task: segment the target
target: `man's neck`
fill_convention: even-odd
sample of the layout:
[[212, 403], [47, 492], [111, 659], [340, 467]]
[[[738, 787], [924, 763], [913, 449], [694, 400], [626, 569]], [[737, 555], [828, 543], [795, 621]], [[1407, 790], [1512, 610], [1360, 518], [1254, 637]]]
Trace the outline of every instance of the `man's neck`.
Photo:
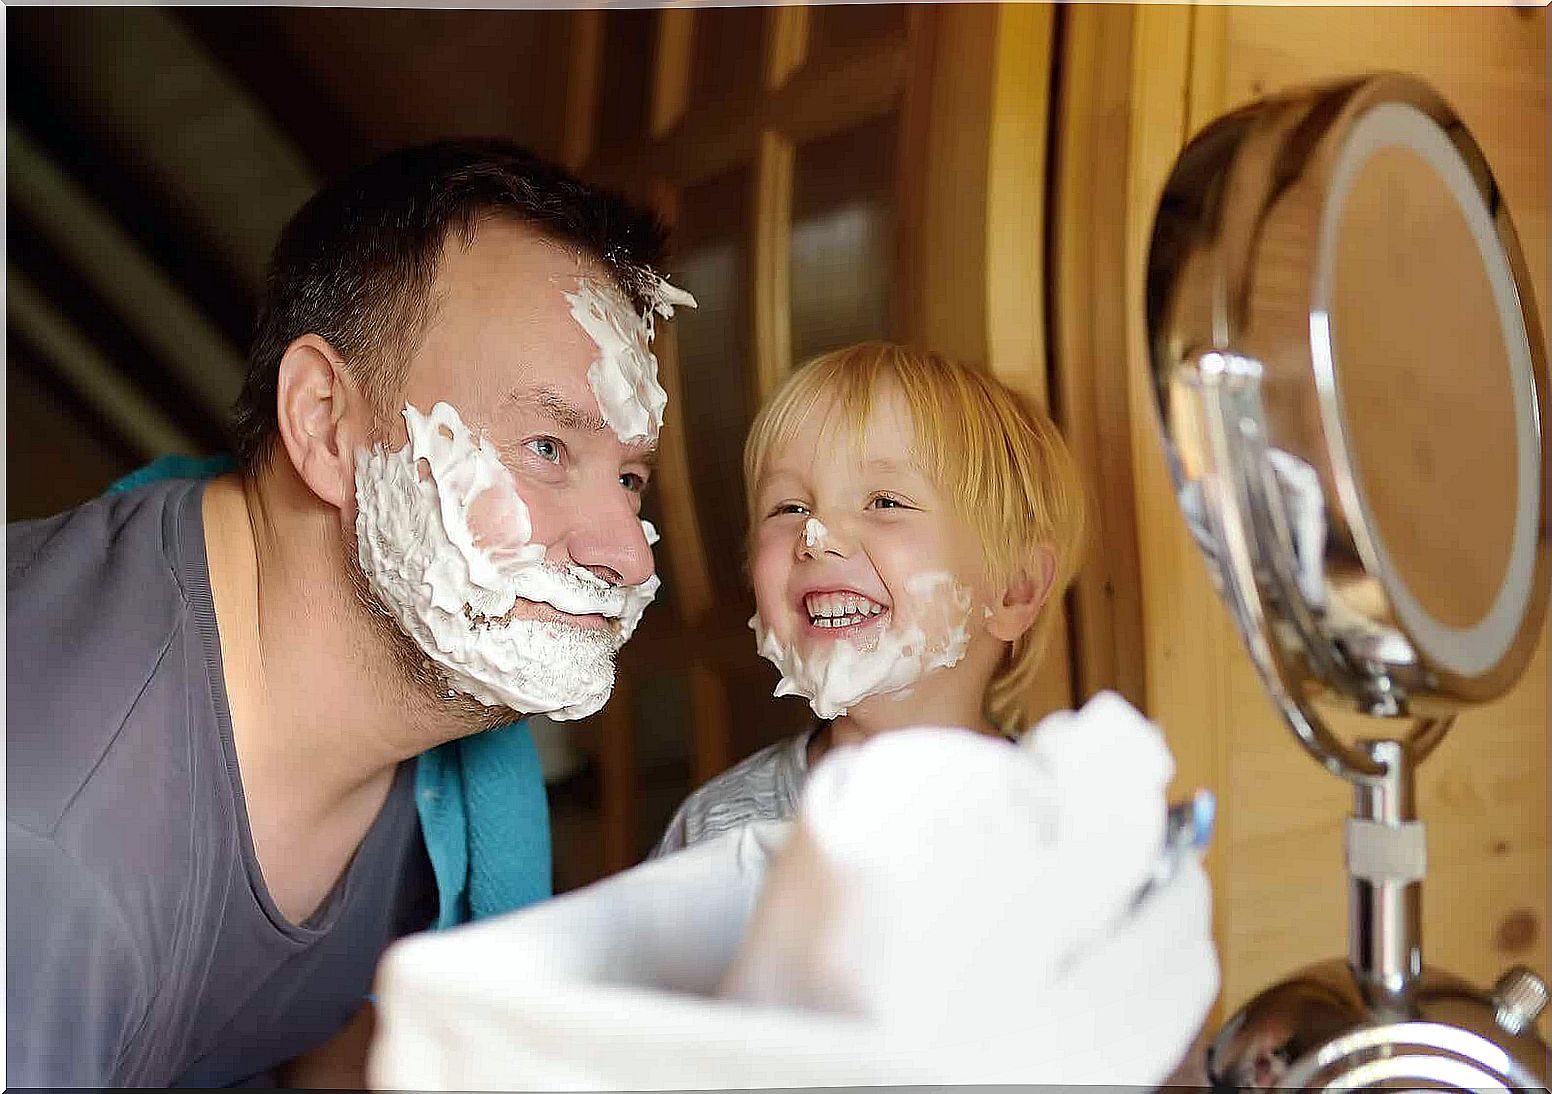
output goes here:
[[273, 900], [288, 920], [302, 921], [324, 901], [380, 811], [400, 762], [459, 733], [455, 726], [439, 726], [431, 711], [417, 716], [406, 687], [385, 684], [390, 655], [364, 620], [341, 565], [342, 540], [337, 513], [324, 507], [281, 472], [253, 481], [230, 476], [211, 482], [204, 499], [205, 536], [234, 738], [254, 848]]

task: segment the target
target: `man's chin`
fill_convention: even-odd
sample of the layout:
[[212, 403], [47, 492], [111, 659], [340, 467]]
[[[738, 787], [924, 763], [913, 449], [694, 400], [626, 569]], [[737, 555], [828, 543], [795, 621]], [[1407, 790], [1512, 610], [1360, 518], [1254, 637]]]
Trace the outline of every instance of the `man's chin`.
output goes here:
[[[348, 572], [369, 627], [383, 637], [408, 702], [417, 707], [423, 701], [471, 734], [554, 711], [603, 706], [613, 689], [620, 641], [617, 622], [601, 616], [578, 616], [559, 612], [549, 606], [523, 600], [511, 621], [539, 625], [540, 640], [550, 648], [544, 658], [558, 671], [561, 663], [571, 667], [585, 684], [576, 695], [556, 696], [522, 705], [539, 706], [554, 703], [549, 710], [520, 710], [507, 703], [488, 704], [467, 693], [456, 681], [457, 673], [417, 642], [372, 589], [357, 559], [347, 553]], [[519, 679], [506, 688], [481, 687], [482, 691], [522, 696], [528, 690]], [[536, 681], [532, 692], [551, 694], [556, 680], [548, 678]], [[551, 618], [534, 618], [525, 609], [543, 609]], [[516, 628], [529, 631], [528, 642], [537, 639], [532, 628]]]
[[537, 716], [547, 716], [562, 720], [578, 720], [600, 711], [613, 693], [617, 678], [617, 641], [610, 631], [583, 630], [559, 624], [552, 629], [557, 643], [540, 662], [499, 681], [480, 679], [476, 689], [487, 697], [498, 696], [505, 701], [488, 704], [470, 695], [456, 679], [462, 674], [439, 664], [445, 706], [455, 709], [464, 724], [486, 729]]
[[467, 724], [471, 724], [477, 727], [476, 732], [483, 732], [499, 728], [532, 716], [504, 706], [491, 706], [481, 703], [469, 696], [459, 696], [467, 706], [463, 720]]

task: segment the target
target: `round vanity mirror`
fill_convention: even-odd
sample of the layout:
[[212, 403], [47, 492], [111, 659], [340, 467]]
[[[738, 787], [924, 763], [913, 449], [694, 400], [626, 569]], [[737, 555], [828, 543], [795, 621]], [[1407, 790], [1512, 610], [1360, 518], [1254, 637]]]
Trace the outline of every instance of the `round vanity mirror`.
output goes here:
[[1183, 151], [1159, 204], [1147, 271], [1147, 320], [1156, 393], [1180, 503], [1272, 695], [1306, 747], [1331, 769], [1360, 780], [1378, 775], [1381, 765], [1327, 730], [1318, 701], [1335, 699], [1368, 715], [1417, 718], [1414, 760], [1436, 743], [1456, 708], [1498, 697], [1520, 677], [1539, 637], [1547, 589], [1546, 451], [1541, 437], [1548, 379], [1542, 334], [1518, 240], [1485, 158], [1452, 110], [1426, 86], [1406, 76], [1380, 75], [1263, 100], [1211, 124]]
[[[1167, 184], [1156, 216], [1147, 272], [1147, 319], [1157, 404], [1181, 508], [1273, 700], [1308, 752], [1356, 785], [1346, 833], [1350, 933], [1347, 958], [1319, 963], [1253, 997], [1212, 1040], [1207, 1067], [1215, 1089], [1509, 1089], [1545, 1086], [1548, 1050], [1534, 1027], [1550, 993], [1531, 969], [1511, 969], [1487, 992], [1423, 964], [1420, 938], [1427, 841], [1416, 811], [1414, 772], [1462, 707], [1498, 697], [1521, 676], [1539, 638], [1547, 593], [1546, 355], [1526, 267], [1508, 214], [1484, 157], [1457, 117], [1426, 85], [1405, 76], [1382, 75], [1270, 97], [1216, 121], [1188, 144]], [[1329, 728], [1333, 703], [1374, 717], [1375, 738], [1349, 744]]]

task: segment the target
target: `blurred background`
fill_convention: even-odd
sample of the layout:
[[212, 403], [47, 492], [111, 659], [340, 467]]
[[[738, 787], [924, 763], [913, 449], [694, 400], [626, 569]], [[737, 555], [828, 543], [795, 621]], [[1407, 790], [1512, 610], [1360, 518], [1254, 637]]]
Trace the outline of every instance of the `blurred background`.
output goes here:
[[[657, 553], [665, 589], [624, 654], [617, 699], [595, 720], [537, 731], [550, 782], [559, 891], [638, 862], [684, 795], [720, 769], [805, 724], [806, 706], [769, 698], [777, 674], [754, 654], [742, 560], [741, 441], [756, 406], [797, 361], [847, 342], [879, 336], [929, 345], [983, 367], [1047, 405], [1075, 450], [1091, 490], [1096, 536], [1034, 697], [1040, 710], [1065, 708], [1106, 687], [1119, 691], [1166, 727], [1184, 786], [1216, 789], [1222, 818], [1211, 858], [1227, 1008], [1297, 965], [1341, 952], [1344, 936], [1341, 835], [1348, 790], [1305, 759], [1271, 710], [1175, 511], [1144, 386], [1140, 270], [1155, 197], [1183, 141], [1224, 109], [1282, 86], [1387, 67], [1430, 79], [1465, 117], [1492, 162], [1523, 239], [1544, 314], [1547, 297], [1546, 11], [1532, 8], [1324, 9], [1203, 5], [844, 5], [639, 10], [443, 11], [262, 8], [8, 9], [7, 520], [70, 508], [158, 454], [220, 452], [268, 252], [283, 222], [325, 177], [397, 145], [455, 135], [502, 134], [655, 206], [676, 228], [672, 277], [700, 299], [660, 341], [670, 420], [648, 516], [665, 532]], [[1547, 970], [1546, 639], [1540, 655], [1513, 695], [1468, 717], [1421, 773], [1422, 815], [1433, 823], [1424, 923], [1432, 962], [1487, 982], [1511, 959]]]

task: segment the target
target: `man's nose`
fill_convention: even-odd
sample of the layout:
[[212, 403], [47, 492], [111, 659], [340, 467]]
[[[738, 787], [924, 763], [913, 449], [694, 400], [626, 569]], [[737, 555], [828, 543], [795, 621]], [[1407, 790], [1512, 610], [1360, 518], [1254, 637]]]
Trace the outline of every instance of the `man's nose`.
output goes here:
[[573, 563], [614, 584], [623, 585], [639, 585], [653, 575], [655, 566], [652, 552], [638, 516], [626, 495], [616, 486], [612, 492], [601, 492], [578, 509], [576, 522], [567, 538], [567, 551]]

